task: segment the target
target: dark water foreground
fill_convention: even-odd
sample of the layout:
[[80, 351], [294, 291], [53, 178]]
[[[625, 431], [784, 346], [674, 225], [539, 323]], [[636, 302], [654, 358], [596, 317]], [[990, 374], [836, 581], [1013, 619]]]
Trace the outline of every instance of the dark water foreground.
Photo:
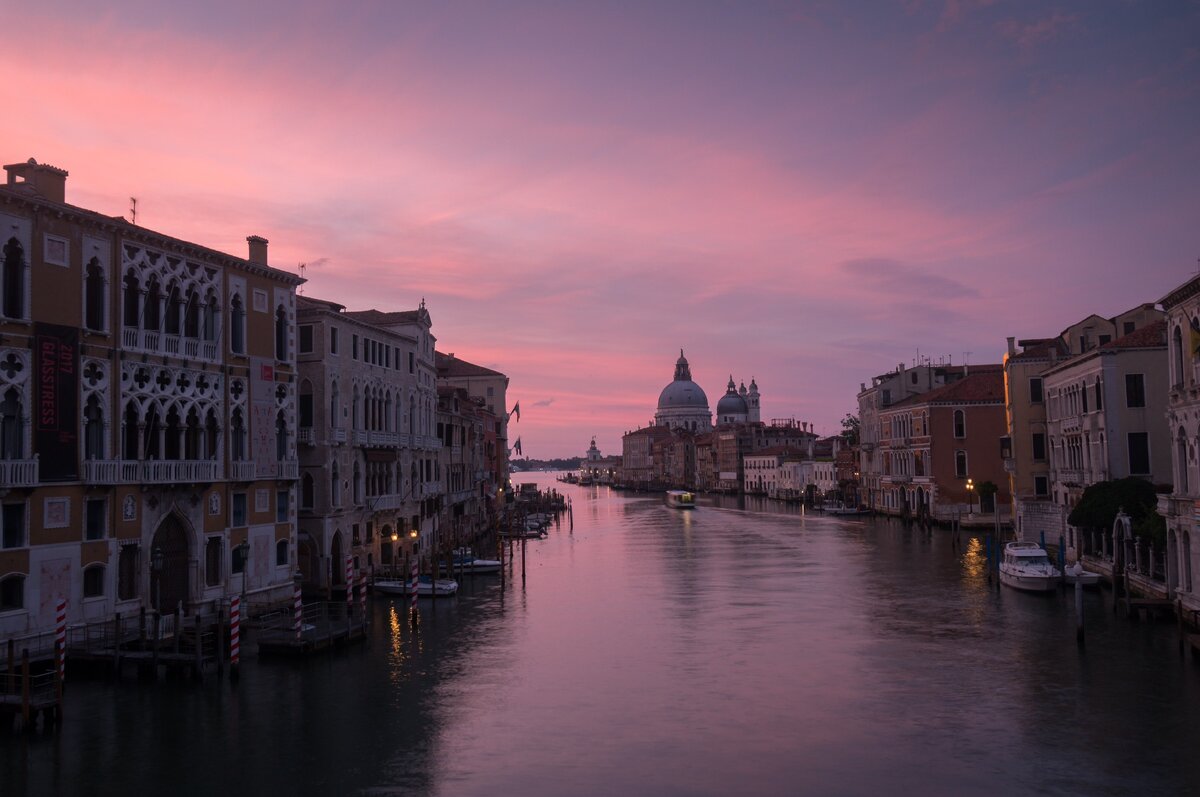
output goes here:
[[402, 602], [375, 598], [372, 635], [367, 644], [299, 663], [250, 660], [236, 689], [211, 677], [204, 685], [70, 680], [61, 732], [27, 737], [0, 735], [0, 794], [310, 794], [566, 795], [909, 794], [1182, 794], [1200, 791], [1200, 666], [1179, 657], [1173, 626], [1131, 623], [1113, 616], [1108, 593], [1087, 595], [1087, 652], [1076, 651], [1071, 597], [1033, 596], [988, 587], [978, 540], [956, 553], [944, 533], [926, 536], [887, 522], [801, 516], [765, 501], [685, 512], [666, 508], [658, 497], [563, 486], [574, 499], [574, 523], [529, 546], [525, 589], [518, 576], [502, 594], [497, 578], [468, 579], [459, 598], [423, 608], [420, 630], [411, 629]]

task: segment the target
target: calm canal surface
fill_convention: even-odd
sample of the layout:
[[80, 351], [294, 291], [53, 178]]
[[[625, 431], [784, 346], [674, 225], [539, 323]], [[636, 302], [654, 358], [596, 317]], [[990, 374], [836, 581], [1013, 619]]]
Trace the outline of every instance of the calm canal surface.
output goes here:
[[[765, 501], [706, 501], [693, 513], [666, 508], [661, 497], [558, 484], [574, 501], [574, 531], [563, 525], [528, 547], [526, 584], [517, 575], [502, 592], [497, 577], [468, 578], [459, 598], [422, 605], [420, 630], [410, 628], [402, 602], [374, 597], [372, 635], [366, 644], [302, 662], [256, 661], [252, 654], [237, 688], [210, 676], [204, 685], [71, 680], [62, 732], [28, 737], [0, 735], [0, 794], [80, 794], [784, 795], [807, 794], [1185, 794], [1200, 788], [1200, 667], [1179, 658], [1173, 626], [1131, 623], [1113, 616], [1108, 592], [1087, 595], [1087, 651], [1076, 650], [1072, 598], [1025, 595], [987, 585], [981, 544], [968, 536], [962, 552], [953, 551], [946, 531], [927, 536], [886, 521], [826, 518]], [[554, 484], [550, 474], [519, 474], [516, 480]]]

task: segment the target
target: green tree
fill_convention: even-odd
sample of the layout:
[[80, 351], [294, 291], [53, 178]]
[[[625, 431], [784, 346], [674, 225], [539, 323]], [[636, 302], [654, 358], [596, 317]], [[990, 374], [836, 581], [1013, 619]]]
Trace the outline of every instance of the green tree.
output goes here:
[[843, 429], [842, 436], [846, 438], [851, 445], [858, 444], [860, 437], [860, 420], [855, 414], [847, 413], [840, 423]]
[[1136, 527], [1152, 513], [1156, 514], [1157, 498], [1154, 487], [1150, 482], [1134, 477], [1128, 477], [1123, 479], [1101, 482], [1088, 486], [1068, 517], [1068, 523], [1079, 528], [1111, 529], [1117, 513], [1123, 509]]

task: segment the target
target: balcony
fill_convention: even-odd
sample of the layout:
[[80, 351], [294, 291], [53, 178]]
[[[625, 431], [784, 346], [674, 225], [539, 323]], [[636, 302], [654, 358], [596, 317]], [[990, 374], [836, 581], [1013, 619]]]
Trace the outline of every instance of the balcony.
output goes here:
[[1073, 416], [1075, 417], [1063, 418], [1060, 423], [1060, 429], [1061, 433], [1065, 434], [1078, 432], [1081, 427], [1081, 419], [1077, 416]]
[[313, 446], [315, 443], [315, 433], [313, 427], [300, 427], [298, 430], [297, 439], [300, 444], [309, 446]]
[[122, 345], [125, 349], [134, 351], [169, 355], [182, 358], [215, 362], [219, 361], [220, 352], [217, 341], [207, 341], [195, 338], [163, 333], [157, 330], [140, 329], [133, 327], [123, 327], [121, 334]]
[[119, 461], [119, 481], [123, 483], [139, 483], [146, 484], [205, 483], [223, 480], [221, 463], [210, 460], [154, 460], [150, 461]]
[[404, 448], [408, 448], [412, 444], [411, 437], [408, 433], [398, 433], [397, 446]]
[[1057, 472], [1057, 480], [1062, 484], [1081, 485], [1084, 483], [1084, 471], [1080, 469], [1062, 469]]
[[368, 445], [375, 447], [397, 447], [399, 444], [399, 434], [395, 432], [377, 431], [372, 431], [368, 433]]
[[299, 478], [299, 465], [298, 460], [292, 459], [277, 462], [278, 468], [278, 474], [275, 478], [286, 480], [294, 480]]
[[251, 461], [233, 461], [230, 467], [231, 472], [230, 475], [231, 480], [237, 482], [250, 482], [255, 480], [257, 476], [257, 467], [255, 462]]
[[442, 494], [442, 486], [441, 482], [435, 481], [424, 482], [423, 495], [426, 497]]
[[336, 444], [344, 444], [347, 440], [347, 430], [344, 428], [336, 427], [331, 430], [331, 441]]
[[36, 456], [31, 459], [9, 460], [0, 460], [0, 485], [7, 487], [33, 487], [38, 485], [39, 476], [38, 460]]
[[82, 481], [89, 484], [107, 485], [119, 483], [119, 476], [121, 469], [121, 462], [117, 460], [83, 460]]
[[371, 497], [367, 499], [369, 507], [372, 511], [387, 511], [400, 509], [404, 503], [404, 496], [398, 494], [388, 494]]
[[355, 429], [352, 433], [352, 441], [354, 445], [359, 446], [367, 445], [368, 439], [368, 433], [364, 430]]

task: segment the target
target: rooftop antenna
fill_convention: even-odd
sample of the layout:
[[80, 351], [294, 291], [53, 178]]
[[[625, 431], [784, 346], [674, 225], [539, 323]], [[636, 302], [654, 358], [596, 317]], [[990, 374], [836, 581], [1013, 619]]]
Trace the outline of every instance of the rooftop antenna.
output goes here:
[[138, 201], [136, 197], [130, 197], [131, 207], [131, 223], [136, 226], [137, 222], [136, 220], [137, 216], [137, 203]]
[[973, 352], [967, 351], [962, 353], [964, 354], [963, 362], [964, 365], [969, 365], [969, 357]]
[[[302, 280], [306, 279], [306, 275], [307, 263], [302, 261], [299, 265], [299, 273]], [[303, 282], [298, 286], [297, 291], [299, 295], [303, 295], [304, 291]]]

